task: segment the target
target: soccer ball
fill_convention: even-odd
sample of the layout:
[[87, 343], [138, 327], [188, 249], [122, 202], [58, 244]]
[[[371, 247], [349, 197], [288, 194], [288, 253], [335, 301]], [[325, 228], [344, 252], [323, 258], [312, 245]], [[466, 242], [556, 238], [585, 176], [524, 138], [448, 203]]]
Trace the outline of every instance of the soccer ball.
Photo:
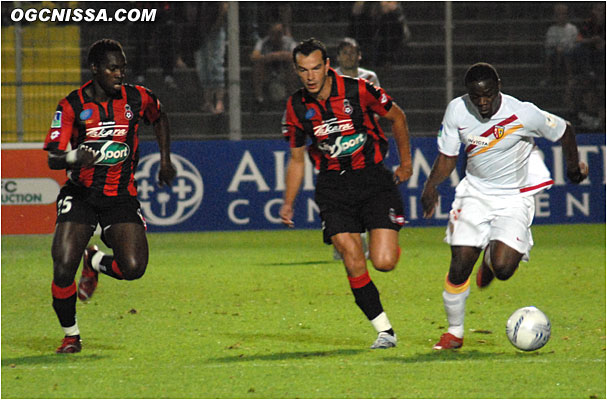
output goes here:
[[515, 311], [509, 318], [506, 325], [506, 333], [511, 343], [517, 348], [524, 351], [531, 351], [536, 350], [544, 346], [549, 340], [551, 333], [551, 323], [547, 316], [540, 310], [533, 306], [521, 308]]

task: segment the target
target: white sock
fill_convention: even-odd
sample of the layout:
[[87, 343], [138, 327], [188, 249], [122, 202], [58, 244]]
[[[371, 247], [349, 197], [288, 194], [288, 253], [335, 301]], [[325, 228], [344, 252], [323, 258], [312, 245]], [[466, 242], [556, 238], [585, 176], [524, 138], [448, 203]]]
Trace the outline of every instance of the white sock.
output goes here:
[[76, 323], [76, 324], [70, 327], [62, 327], [63, 330], [65, 334], [65, 336], [75, 336], [80, 334], [77, 322]]
[[372, 325], [376, 330], [378, 332], [387, 331], [391, 329], [392, 329], [392, 327], [385, 312], [381, 312], [377, 317], [370, 321]]
[[91, 259], [91, 265], [94, 270], [98, 272], [100, 271], [99, 266], [102, 259], [104, 255], [106, 254], [100, 251], [97, 251], [93, 256]]
[[464, 334], [465, 303], [470, 291], [469, 286], [464, 292], [457, 294], [448, 293], [445, 289], [443, 292], [443, 297], [444, 307], [449, 325], [448, 332], [459, 338], [463, 338]]

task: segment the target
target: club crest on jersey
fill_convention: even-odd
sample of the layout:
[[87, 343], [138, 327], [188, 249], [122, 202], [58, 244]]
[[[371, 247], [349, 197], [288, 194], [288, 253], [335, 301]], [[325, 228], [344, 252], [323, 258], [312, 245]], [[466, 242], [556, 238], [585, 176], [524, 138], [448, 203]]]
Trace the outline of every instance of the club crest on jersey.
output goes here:
[[133, 113], [131, 109], [129, 104], [126, 104], [125, 107], [125, 111], [124, 116], [127, 120], [131, 120], [133, 117]]
[[308, 120], [312, 119], [316, 114], [316, 112], [314, 108], [309, 108], [311, 109], [308, 109], [305, 115], [305, 118]]
[[53, 118], [51, 125], [51, 128], [61, 128], [61, 122], [62, 112], [60, 111], [56, 111]]
[[505, 130], [504, 126], [496, 125], [495, 127], [494, 125], [494, 130], [493, 134], [496, 139], [500, 139], [504, 136], [504, 132]]
[[343, 108], [344, 113], [348, 114], [346, 115], [351, 115], [353, 111], [353, 109], [348, 99], [344, 99]]
[[93, 114], [93, 110], [91, 109], [84, 109], [79, 115], [79, 117], [81, 121], [85, 121], [89, 119], [92, 115]]

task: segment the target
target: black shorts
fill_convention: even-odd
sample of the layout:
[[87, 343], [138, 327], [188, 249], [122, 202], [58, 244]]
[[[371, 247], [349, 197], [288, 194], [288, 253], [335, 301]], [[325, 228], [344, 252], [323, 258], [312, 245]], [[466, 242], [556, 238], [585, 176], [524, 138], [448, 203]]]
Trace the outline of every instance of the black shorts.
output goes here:
[[121, 223], [136, 223], [146, 227], [145, 220], [140, 209], [140, 204], [137, 198], [132, 196], [106, 196], [96, 191], [84, 187], [78, 186], [69, 181], [62, 188], [57, 198], [56, 209], [57, 207], [57, 218], [56, 223], [69, 222], [67, 221], [89, 224], [94, 230], [98, 224], [104, 229], [112, 224]]
[[382, 165], [376, 165], [362, 170], [350, 171], [327, 171], [319, 174], [316, 185], [315, 200], [319, 208], [323, 232], [323, 241], [331, 245], [331, 237], [336, 234], [345, 232], [360, 233], [374, 229], [391, 229], [399, 231], [404, 224], [404, 209], [401, 195], [397, 185], [393, 183], [392, 173]]

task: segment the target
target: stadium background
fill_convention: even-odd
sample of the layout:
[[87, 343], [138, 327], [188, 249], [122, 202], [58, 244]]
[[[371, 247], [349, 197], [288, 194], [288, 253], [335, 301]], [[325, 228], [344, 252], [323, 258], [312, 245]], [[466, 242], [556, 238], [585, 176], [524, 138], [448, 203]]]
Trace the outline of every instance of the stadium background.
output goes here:
[[[147, 43], [149, 56], [144, 83], [160, 97], [170, 118], [174, 152], [192, 152], [183, 165], [184, 172], [193, 172], [188, 159], [202, 175], [216, 169], [211, 161], [225, 149], [225, 176], [204, 177], [204, 203], [200, 210], [204, 215], [191, 220], [189, 225], [174, 225], [167, 230], [204, 230], [276, 228], [276, 223], [266, 220], [262, 224], [234, 222], [247, 219], [240, 213], [247, 207], [262, 213], [276, 214], [276, 203], [267, 203], [281, 197], [279, 182], [266, 190], [260, 180], [277, 179], [275, 162], [285, 162], [277, 154], [288, 150], [280, 138], [280, 124], [284, 104], [278, 103], [257, 111], [253, 104], [250, 55], [258, 35], [263, 36], [279, 2], [231, 2], [228, 20], [229, 34], [226, 55], [226, 112], [220, 115], [200, 111], [202, 91], [193, 66], [173, 69], [177, 90], [164, 85], [157, 45], [158, 27], [169, 23], [175, 47], [192, 38], [184, 35], [185, 19], [166, 20], [161, 12], [162, 2], [43, 2], [22, 2], [20, 7], [52, 7], [105, 8], [110, 15], [115, 9], [132, 6], [159, 8], [155, 23], [146, 22], [152, 35]], [[396, 55], [397, 63], [374, 68], [383, 86], [406, 111], [414, 142], [430, 165], [433, 159], [434, 136], [440, 124], [444, 108], [450, 98], [464, 93], [462, 78], [466, 68], [472, 63], [480, 60], [494, 63], [501, 75], [505, 92], [574, 121], [575, 116], [563, 95], [565, 85], [539, 85], [544, 76], [544, 34], [552, 22], [554, 2], [401, 2], [413, 38]], [[1, 133], [3, 153], [2, 161], [2, 234], [11, 225], [19, 229], [34, 225], [22, 219], [37, 207], [41, 207], [52, 230], [53, 204], [10, 204], [6, 182], [21, 188], [14, 179], [51, 176], [45, 169], [45, 152], [36, 152], [45, 136], [58, 100], [91, 77], [85, 62], [88, 46], [98, 38], [109, 37], [121, 41], [129, 59], [140, 38], [130, 36], [131, 23], [27, 23], [15, 26], [10, 20], [10, 11], [16, 3], [2, 1], [2, 72]], [[556, 206], [560, 212], [548, 211], [543, 222], [605, 222], [605, 129], [604, 125], [592, 131], [576, 125], [577, 132], [589, 137], [582, 138], [592, 171], [591, 187], [582, 187], [573, 200], [565, 198], [569, 192], [562, 192]], [[292, 35], [298, 41], [314, 35], [328, 45], [330, 57], [335, 60], [337, 43], [346, 33], [352, 2], [290, 2]], [[180, 205], [179, 199], [187, 194], [174, 192], [171, 201], [161, 196], [157, 206], [170, 214], [182, 206], [181, 214], [202, 198], [187, 197], [188, 206]], [[572, 23], [579, 25], [590, 13], [593, 2], [567, 2]], [[155, 148], [151, 128], [142, 126], [142, 157], [152, 156]], [[6, 151], [25, 151], [30, 162], [19, 171], [14, 171]], [[241, 171], [244, 184], [237, 187], [235, 196], [225, 189], [227, 179], [233, 179], [235, 170]], [[200, 223], [216, 209], [228, 217], [203, 227]], [[605, 78], [603, 73], [595, 88], [604, 110]], [[405, 199], [418, 196], [419, 187], [408, 186]], [[301, 227], [317, 227], [318, 221], [307, 221]], [[567, 206], [583, 219], [570, 218]], [[299, 207], [307, 211], [310, 205], [302, 201]], [[546, 146], [549, 157], [557, 150]], [[127, 73], [127, 82], [133, 82], [135, 77]], [[443, 225], [439, 219], [429, 223]], [[62, 178], [52, 176], [60, 185]], [[224, 190], [213, 192], [220, 184]], [[302, 213], [300, 222], [308, 217]], [[59, 190], [52, 184], [49, 190]], [[25, 147], [30, 150], [13, 150]]]

